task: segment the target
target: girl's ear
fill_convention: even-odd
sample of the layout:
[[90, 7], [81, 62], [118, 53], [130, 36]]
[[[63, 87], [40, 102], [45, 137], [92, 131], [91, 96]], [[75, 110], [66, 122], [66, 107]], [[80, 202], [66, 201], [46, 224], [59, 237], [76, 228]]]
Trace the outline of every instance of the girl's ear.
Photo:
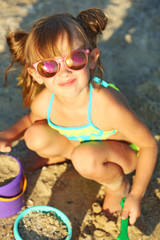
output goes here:
[[89, 65], [90, 69], [94, 69], [96, 65], [98, 58], [100, 54], [99, 49], [98, 48], [94, 48], [91, 52], [89, 58]]
[[36, 82], [40, 84], [43, 84], [43, 80], [34, 68], [30, 67], [27, 68], [29, 74], [33, 77]]

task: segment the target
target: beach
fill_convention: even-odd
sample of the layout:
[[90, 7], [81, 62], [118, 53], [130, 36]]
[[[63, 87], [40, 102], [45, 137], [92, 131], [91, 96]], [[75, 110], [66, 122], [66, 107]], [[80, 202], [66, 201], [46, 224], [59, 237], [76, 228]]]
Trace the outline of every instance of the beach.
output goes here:
[[[10, 63], [10, 56], [6, 42], [5, 36], [9, 29], [13, 31], [21, 29], [28, 31], [35, 21], [42, 17], [58, 13], [68, 12], [76, 16], [81, 10], [92, 7], [97, 7], [103, 9], [109, 19], [109, 24], [103, 34], [98, 40], [98, 46], [100, 50], [102, 63], [104, 71], [104, 78], [107, 82], [114, 83], [126, 97], [131, 107], [150, 130], [160, 147], [160, 43], [160, 5], [158, 0], [83, 0], [79, 1], [65, 0], [0, 0], [0, 72], [0, 132], [15, 122], [27, 112], [22, 103], [21, 88], [17, 86], [17, 78], [22, 70], [15, 65], [15, 70], [8, 73], [8, 87], [4, 87], [4, 79], [5, 71]], [[27, 154], [28, 150], [25, 144], [22, 140], [13, 147], [10, 154], [18, 158], [22, 163], [27, 180], [27, 188], [25, 194], [25, 204], [21, 211], [29, 207], [39, 205], [47, 205], [57, 208], [66, 214], [72, 223], [73, 231], [72, 240], [110, 240], [118, 237], [120, 229], [120, 215], [108, 219], [103, 213], [101, 208], [105, 192], [104, 187], [93, 181], [85, 179], [77, 173], [70, 161], [63, 163], [49, 166], [45, 166], [33, 172], [27, 171], [28, 163]], [[160, 240], [160, 156], [158, 158], [155, 170], [146, 192], [141, 203], [141, 215], [133, 226], [128, 226], [128, 234], [131, 240]], [[0, 218], [0, 239], [7, 240], [13, 240], [13, 225], [18, 214], [8, 218]], [[134, 174], [128, 177], [132, 181]]]

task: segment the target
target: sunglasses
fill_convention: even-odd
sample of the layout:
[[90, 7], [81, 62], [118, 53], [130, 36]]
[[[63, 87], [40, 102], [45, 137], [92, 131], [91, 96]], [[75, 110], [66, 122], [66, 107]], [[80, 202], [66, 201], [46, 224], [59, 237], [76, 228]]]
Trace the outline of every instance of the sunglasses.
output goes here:
[[47, 59], [41, 60], [33, 64], [33, 66], [40, 75], [41, 76], [45, 78], [50, 78], [54, 76], [59, 72], [60, 68], [60, 63], [63, 62], [68, 69], [76, 71], [83, 69], [87, 64], [88, 62], [88, 55], [90, 51], [89, 49], [84, 49], [86, 50], [75, 50], [73, 51], [68, 55], [62, 58], [54, 59]]

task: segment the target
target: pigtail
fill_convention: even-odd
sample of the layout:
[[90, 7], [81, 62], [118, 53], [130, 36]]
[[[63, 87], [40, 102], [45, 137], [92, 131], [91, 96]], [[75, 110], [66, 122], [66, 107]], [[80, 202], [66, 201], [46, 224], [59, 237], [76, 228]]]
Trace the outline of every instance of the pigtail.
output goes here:
[[18, 31], [16, 32], [9, 32], [7, 36], [6, 35], [7, 44], [8, 44], [11, 57], [11, 62], [5, 73], [5, 86], [7, 86], [7, 76], [9, 71], [13, 65], [14, 63], [18, 63], [19, 65], [23, 66], [22, 75], [21, 73], [18, 77], [18, 86], [20, 86], [22, 90], [23, 101], [24, 107], [29, 107], [31, 103], [31, 102], [37, 93], [40, 89], [41, 88], [36, 81], [34, 81], [33, 77], [29, 74], [27, 69], [29, 65], [27, 55], [28, 51], [28, 47], [27, 42], [29, 34], [23, 31]]
[[22, 74], [19, 78], [19, 82], [18, 84], [22, 89], [22, 94], [24, 107], [30, 107], [30, 105], [32, 101], [38, 92], [40, 92], [44, 87], [44, 85], [39, 85], [28, 72], [27, 68], [24, 68]]
[[85, 10], [84, 10], [77, 15], [77, 19], [80, 24], [84, 30], [86, 34], [90, 40], [91, 41], [92, 39], [92, 42], [96, 43], [97, 37], [97, 36], [100, 32], [100, 35], [105, 29], [107, 25], [108, 21], [108, 19], [103, 12], [103, 11], [97, 8], [90, 8]]
[[[97, 8], [90, 8], [85, 10], [84, 10], [77, 15], [77, 19], [79, 23], [83, 29], [88, 39], [92, 49], [97, 47], [97, 38], [98, 34], [102, 34], [106, 27], [108, 22], [108, 19], [101, 9]], [[98, 75], [98, 76], [102, 81], [103, 77], [103, 70], [100, 58], [98, 58], [96, 68], [91, 71], [91, 76]], [[93, 86], [95, 85], [93, 81], [91, 79], [91, 82]]]
[[18, 62], [19, 64], [24, 66], [26, 62], [25, 59], [24, 48], [25, 50], [25, 44], [28, 37], [28, 34], [26, 32], [20, 31], [16, 31], [18, 32], [9, 32], [7, 36], [6, 37], [7, 43], [9, 47], [9, 49], [11, 56], [11, 62], [9, 66], [6, 70], [5, 75], [5, 86], [9, 85], [8, 84], [7, 79], [8, 73], [11, 68], [15, 62]]

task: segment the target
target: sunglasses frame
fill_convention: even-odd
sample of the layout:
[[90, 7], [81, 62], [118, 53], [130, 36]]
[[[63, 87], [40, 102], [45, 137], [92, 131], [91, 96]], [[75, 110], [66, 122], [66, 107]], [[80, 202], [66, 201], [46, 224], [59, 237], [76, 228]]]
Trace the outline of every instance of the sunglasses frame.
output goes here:
[[[64, 62], [65, 65], [69, 70], [76, 71], [82, 70], [87, 64], [88, 62], [88, 54], [90, 53], [90, 49], [77, 49], [79, 50], [75, 50], [71, 51], [71, 54], [75, 52], [75, 53], [78, 52], [84, 52], [85, 55], [87, 60], [85, 66], [83, 68], [79, 69], [75, 70], [77, 69], [72, 69], [67, 65], [66, 60], [69, 55], [69, 54], [61, 58], [53, 59], [55, 58], [43, 59], [38, 61], [34, 63], [33, 63], [32, 67], [33, 65], [33, 67], [41, 77], [49, 79], [47, 78], [51, 78], [54, 77], [60, 70], [60, 65], [61, 67], [60, 63], [63, 62]], [[46, 62], [44, 61], [55, 61], [57, 64], [57, 70], [55, 74], [55, 75], [54, 75], [51, 77], [45, 77], [40, 74], [38, 70], [38, 64], [42, 62]]]

